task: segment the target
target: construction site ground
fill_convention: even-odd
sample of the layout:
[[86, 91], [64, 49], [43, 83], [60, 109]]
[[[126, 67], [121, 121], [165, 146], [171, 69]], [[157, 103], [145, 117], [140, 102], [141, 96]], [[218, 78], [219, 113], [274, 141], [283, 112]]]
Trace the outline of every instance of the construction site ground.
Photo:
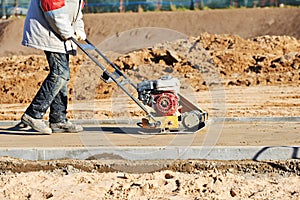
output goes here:
[[0, 109], [0, 155], [0, 199], [231, 199], [300, 199], [299, 177], [300, 169], [299, 155], [300, 133], [300, 88], [300, 41], [299, 28], [300, 8], [258, 9], [239, 9], [175, 12], [89, 14], [84, 16], [88, 38], [96, 44], [127, 74], [135, 81], [151, 78], [155, 79], [163, 75], [171, 74], [180, 78], [182, 85], [182, 92], [209, 114], [207, 126], [198, 132], [190, 134], [170, 134], [149, 135], [141, 134], [136, 122], [144, 115], [137, 106], [112, 84], [106, 84], [99, 80], [100, 70], [81, 53], [77, 56], [71, 58], [71, 78], [69, 86], [69, 100], [68, 117], [75, 122], [83, 125], [84, 133], [60, 133], [49, 135], [41, 135], [31, 129], [16, 127], [23, 113], [49, 71], [43, 52], [20, 46], [24, 18], [0, 21]]

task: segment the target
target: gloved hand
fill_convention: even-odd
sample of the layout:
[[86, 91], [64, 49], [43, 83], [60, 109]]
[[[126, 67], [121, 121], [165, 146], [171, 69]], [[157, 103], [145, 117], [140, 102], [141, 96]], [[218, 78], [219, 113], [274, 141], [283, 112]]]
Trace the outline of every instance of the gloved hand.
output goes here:
[[80, 40], [85, 40], [86, 39], [86, 35], [85, 32], [81, 31], [77, 31], [77, 33], [76, 31], [73, 37], [77, 40], [79, 41]]

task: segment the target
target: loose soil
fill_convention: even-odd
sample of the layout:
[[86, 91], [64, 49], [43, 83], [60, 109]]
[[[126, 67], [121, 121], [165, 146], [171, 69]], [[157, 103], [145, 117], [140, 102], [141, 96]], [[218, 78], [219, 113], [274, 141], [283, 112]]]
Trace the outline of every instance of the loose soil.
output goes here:
[[[220, 199], [227, 199], [231, 198], [244, 199], [257, 199], [266, 198], [279, 199], [283, 198], [288, 199], [298, 199], [300, 195], [299, 186], [300, 164], [298, 160], [257, 162], [253, 161], [234, 161], [230, 162], [218, 161], [154, 161], [132, 162], [130, 163], [122, 161], [116, 163], [108, 160], [103, 162], [95, 161], [77, 161], [73, 160], [57, 161], [45, 161], [35, 162], [5, 158], [0, 158], [1, 183], [0, 197], [7, 199], [113, 199]], [[152, 166], [154, 171], [145, 173], [136, 170], [147, 166]], [[119, 172], [122, 168], [126, 170], [130, 169], [135, 169], [135, 173], [123, 172]]]

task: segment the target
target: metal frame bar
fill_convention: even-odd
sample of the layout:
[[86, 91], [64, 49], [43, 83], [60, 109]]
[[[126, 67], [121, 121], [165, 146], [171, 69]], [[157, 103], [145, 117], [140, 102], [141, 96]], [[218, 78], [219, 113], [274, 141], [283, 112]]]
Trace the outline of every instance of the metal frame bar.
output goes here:
[[[112, 75], [112, 74], [108, 72], [106, 68], [100, 63], [98, 59], [97, 59], [87, 51], [87, 49], [94, 50], [109, 64], [113, 67], [118, 74], [128, 81], [132, 87], [134, 87], [135, 91], [137, 88], [137, 86], [113, 63], [97, 48], [87, 39], [85, 40], [86, 44], [82, 44], [78, 42], [75, 38], [71, 38], [71, 39], [87, 56], [98, 66], [123, 90], [144, 112], [146, 112], [149, 117], [153, 120], [156, 125], [160, 125], [157, 123], [159, 123], [155, 118], [148, 110], [138, 99], [131, 95], [131, 94], [118, 80], [118, 79], [113, 76]], [[89, 46], [84, 47], [87, 43]]]

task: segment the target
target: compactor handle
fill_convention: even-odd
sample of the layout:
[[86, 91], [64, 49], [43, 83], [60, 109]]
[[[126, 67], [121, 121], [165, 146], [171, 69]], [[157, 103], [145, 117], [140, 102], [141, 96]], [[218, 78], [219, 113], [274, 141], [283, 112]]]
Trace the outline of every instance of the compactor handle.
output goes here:
[[[131, 94], [122, 84], [122, 83], [118, 80], [121, 75], [136, 91], [137, 87], [121, 70], [111, 61], [97, 48], [87, 39], [84, 40], [85, 43], [81, 43], [74, 38], [72, 36], [71, 40], [89, 57], [94, 63], [100, 67], [103, 72], [125, 92], [139, 107], [149, 115], [152, 120], [153, 118], [154, 123], [157, 123], [157, 121], [154, 117], [141, 102], [132, 95]], [[116, 73], [109, 73], [107, 69], [100, 63], [98, 59], [88, 52], [88, 50], [93, 50], [97, 52], [109, 65], [113, 67]]]

